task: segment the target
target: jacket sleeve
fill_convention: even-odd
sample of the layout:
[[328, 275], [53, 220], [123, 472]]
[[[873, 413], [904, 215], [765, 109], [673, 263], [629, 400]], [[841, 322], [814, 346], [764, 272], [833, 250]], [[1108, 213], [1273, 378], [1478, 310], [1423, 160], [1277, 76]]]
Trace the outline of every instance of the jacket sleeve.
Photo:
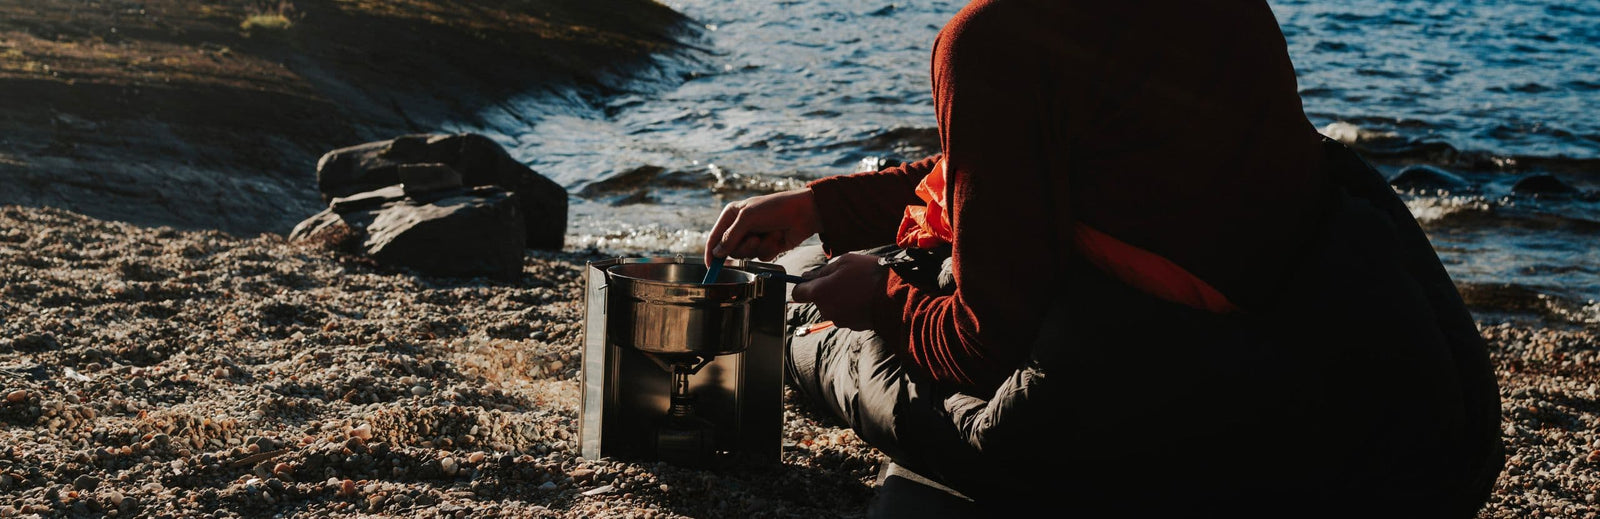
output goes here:
[[1085, 92], [1074, 92], [1049, 70], [1075, 70], [1039, 42], [1052, 38], [1028, 18], [1027, 12], [1003, 11], [1005, 4], [994, 2], [962, 12], [941, 35], [935, 46], [933, 74], [935, 104], [945, 162], [953, 227], [953, 293], [935, 293], [912, 285], [890, 272], [883, 297], [874, 311], [874, 323], [881, 336], [898, 343], [910, 364], [935, 380], [972, 393], [987, 395], [1025, 359], [1042, 322], [1052, 291], [1062, 290], [1060, 270], [1068, 263], [1058, 256], [1070, 250], [1059, 242], [1060, 228], [1072, 219], [1066, 195], [1065, 129], [1074, 125], [1064, 104], [1086, 97]]
[[905, 207], [909, 205], [922, 205], [923, 201], [915, 195], [915, 187], [932, 169], [937, 162], [938, 155], [919, 161], [877, 171], [823, 178], [809, 183], [822, 223], [822, 239], [825, 250], [830, 257], [840, 253], [893, 244]]

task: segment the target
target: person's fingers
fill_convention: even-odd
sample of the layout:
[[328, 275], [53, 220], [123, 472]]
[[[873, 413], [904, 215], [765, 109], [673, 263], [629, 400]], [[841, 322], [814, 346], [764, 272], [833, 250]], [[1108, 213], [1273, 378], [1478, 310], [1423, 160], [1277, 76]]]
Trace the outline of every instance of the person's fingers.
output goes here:
[[806, 272], [801, 276], [809, 280], [795, 285], [791, 294], [794, 301], [804, 303], [814, 303], [819, 295], [827, 293], [829, 282], [823, 278], [827, 276], [829, 269], [829, 265]]
[[721, 246], [725, 232], [734, 224], [741, 211], [742, 205], [739, 201], [727, 205], [720, 214], [716, 223], [708, 235], [705, 249], [704, 258], [706, 265], [710, 266], [716, 257], [724, 257], [716, 253], [716, 249]]
[[801, 277], [809, 280], [804, 283], [796, 284], [791, 294], [794, 301], [804, 303], [815, 302], [816, 295], [827, 293], [830, 282], [827, 277], [839, 268], [839, 263], [835, 261], [802, 273]]
[[810, 303], [814, 302], [814, 287], [813, 282], [808, 282], [795, 285], [791, 293], [791, 298], [794, 302], [801, 303]]
[[802, 273], [800, 276], [809, 280], [814, 280], [826, 276], [839, 268], [840, 263], [837, 261], [832, 261], [822, 266]]
[[743, 246], [747, 236], [749, 234], [747, 212], [741, 209], [736, 214], [731, 222], [723, 233], [720, 243], [713, 251], [713, 255], [717, 257], [748, 257], [748, 255], [738, 255], [735, 251]]
[[760, 251], [761, 236], [758, 234], [749, 234], [744, 237], [743, 240], [735, 244], [734, 242], [724, 242], [722, 247], [725, 252], [724, 256], [736, 258], [751, 258], [757, 256]]

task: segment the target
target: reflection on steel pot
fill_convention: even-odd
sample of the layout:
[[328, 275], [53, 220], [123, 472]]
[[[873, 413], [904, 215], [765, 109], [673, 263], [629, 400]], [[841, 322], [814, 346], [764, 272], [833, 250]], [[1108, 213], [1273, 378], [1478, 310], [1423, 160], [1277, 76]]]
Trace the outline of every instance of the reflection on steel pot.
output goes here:
[[739, 270], [723, 269], [712, 283], [701, 284], [707, 271], [704, 265], [685, 263], [629, 263], [607, 268], [607, 336], [612, 344], [655, 354], [723, 355], [744, 351], [749, 345], [749, 303], [761, 295], [761, 284], [755, 275]]

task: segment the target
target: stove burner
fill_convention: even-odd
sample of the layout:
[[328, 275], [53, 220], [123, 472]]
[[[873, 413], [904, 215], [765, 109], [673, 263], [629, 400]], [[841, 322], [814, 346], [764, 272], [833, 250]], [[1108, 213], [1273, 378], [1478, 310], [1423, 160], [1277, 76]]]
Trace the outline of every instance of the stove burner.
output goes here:
[[670, 407], [667, 414], [659, 419], [655, 429], [654, 448], [657, 457], [663, 461], [684, 466], [707, 466], [715, 455], [715, 424], [695, 414], [695, 397], [691, 392], [689, 377], [697, 373], [715, 358], [709, 355], [673, 355], [669, 360], [657, 355], [647, 355], [671, 375]]

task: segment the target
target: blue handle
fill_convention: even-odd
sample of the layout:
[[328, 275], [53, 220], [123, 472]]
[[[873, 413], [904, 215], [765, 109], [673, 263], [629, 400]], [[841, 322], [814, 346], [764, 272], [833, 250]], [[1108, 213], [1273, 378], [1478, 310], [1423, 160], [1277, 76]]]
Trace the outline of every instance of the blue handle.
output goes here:
[[719, 257], [714, 257], [712, 262], [708, 267], [706, 274], [701, 284], [711, 284], [716, 280], [724, 266], [725, 258]]

